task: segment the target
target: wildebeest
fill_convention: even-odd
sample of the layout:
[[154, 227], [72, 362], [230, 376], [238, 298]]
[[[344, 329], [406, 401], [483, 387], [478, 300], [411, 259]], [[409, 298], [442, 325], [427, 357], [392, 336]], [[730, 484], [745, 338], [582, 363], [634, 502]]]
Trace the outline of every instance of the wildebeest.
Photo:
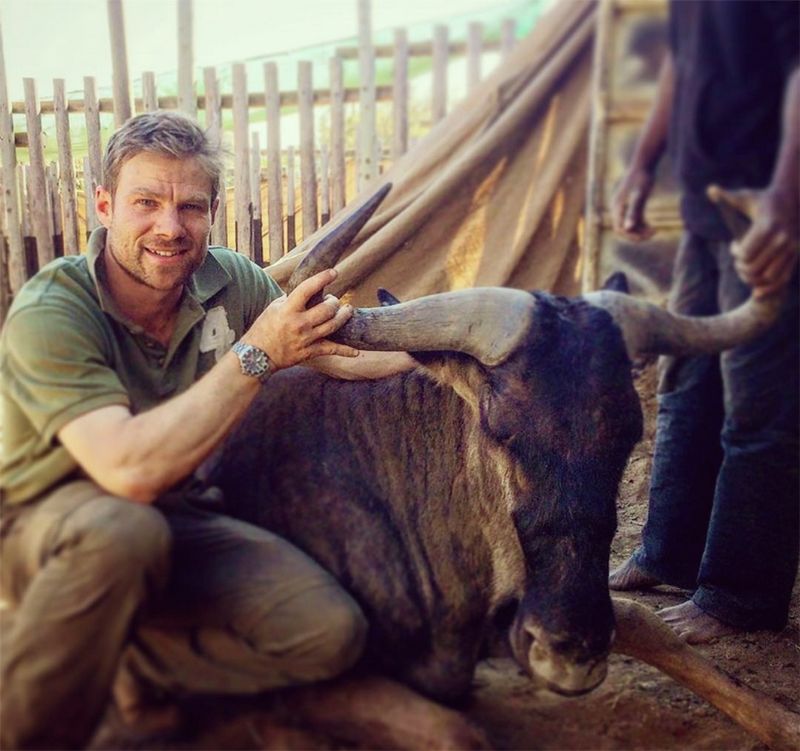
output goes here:
[[[222, 488], [231, 512], [291, 540], [332, 572], [361, 604], [371, 627], [361, 669], [393, 678], [435, 700], [450, 702], [467, 692], [484, 641], [493, 625], [506, 626], [514, 658], [525, 671], [552, 690], [570, 696], [591, 690], [603, 680], [614, 633], [614, 616], [607, 584], [610, 544], [616, 527], [615, 498], [626, 460], [641, 434], [642, 414], [631, 376], [632, 358], [690, 350], [717, 351], [756, 335], [769, 321], [776, 303], [749, 301], [743, 308], [712, 321], [682, 318], [609, 290], [576, 299], [498, 288], [459, 291], [357, 312], [336, 338], [363, 349], [410, 350], [421, 364], [416, 371], [375, 382], [340, 382], [300, 367], [274, 375], [218, 457], [209, 479]], [[290, 286], [334, 262], [366, 218], [361, 215], [314, 250], [296, 272]]]

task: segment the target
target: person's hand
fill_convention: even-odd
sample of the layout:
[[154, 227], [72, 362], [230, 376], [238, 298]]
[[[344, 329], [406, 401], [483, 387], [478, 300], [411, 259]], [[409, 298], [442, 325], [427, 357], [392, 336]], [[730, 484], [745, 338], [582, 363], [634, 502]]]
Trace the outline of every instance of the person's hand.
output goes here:
[[736, 271], [744, 282], [753, 288], [753, 297], [762, 298], [772, 294], [788, 284], [797, 265], [800, 248], [800, 207], [797, 199], [775, 190], [768, 189], [763, 191], [742, 190], [736, 191], [722, 191], [726, 200], [752, 220], [751, 226], [742, 238], [732, 244], [731, 251], [734, 258]]
[[341, 327], [352, 315], [352, 306], [341, 305], [338, 299], [331, 295], [310, 309], [305, 308], [310, 299], [334, 280], [336, 276], [335, 270], [330, 269], [314, 275], [297, 286], [292, 292], [273, 301], [259, 317], [248, 332], [242, 337], [242, 341], [253, 344], [266, 352], [276, 369], [283, 369], [321, 355], [338, 355], [355, 358], [360, 353], [357, 349], [330, 341], [326, 338]]
[[635, 242], [643, 242], [651, 238], [656, 230], [647, 224], [644, 217], [644, 209], [654, 183], [653, 175], [648, 171], [641, 169], [631, 169], [626, 174], [613, 193], [611, 201], [611, 212], [613, 231], [622, 238]]

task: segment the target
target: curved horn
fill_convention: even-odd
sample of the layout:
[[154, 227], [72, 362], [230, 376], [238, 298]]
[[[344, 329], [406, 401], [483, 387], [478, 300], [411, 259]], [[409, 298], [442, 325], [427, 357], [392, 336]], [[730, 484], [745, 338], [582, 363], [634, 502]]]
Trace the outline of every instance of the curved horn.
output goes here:
[[532, 322], [535, 300], [529, 293], [519, 290], [503, 288], [476, 288], [438, 294], [386, 307], [356, 309], [351, 318], [331, 339], [360, 349], [371, 350], [440, 351], [447, 350], [467, 353], [489, 367], [504, 362], [522, 341]]
[[606, 310], [621, 328], [628, 353], [631, 360], [650, 355], [679, 355], [720, 352], [745, 343], [756, 337], [766, 330], [776, 321], [786, 294], [780, 293], [761, 299], [750, 298], [734, 310], [718, 315], [703, 317], [692, 317], [671, 313], [657, 306], [621, 293], [605, 290], [589, 293], [583, 296], [585, 300]]
[[[322, 238], [309, 252], [294, 270], [286, 286], [288, 294], [301, 283], [315, 274], [333, 267], [364, 225], [374, 213], [385, 197], [391, 191], [392, 183], [386, 183], [360, 207], [353, 212], [350, 216]], [[307, 307], [312, 307], [315, 302], [312, 298]]]

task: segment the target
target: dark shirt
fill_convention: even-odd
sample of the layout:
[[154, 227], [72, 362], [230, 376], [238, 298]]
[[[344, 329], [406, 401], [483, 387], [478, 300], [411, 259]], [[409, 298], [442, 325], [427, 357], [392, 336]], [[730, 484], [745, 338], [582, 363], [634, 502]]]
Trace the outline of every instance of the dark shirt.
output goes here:
[[770, 182], [780, 141], [783, 97], [786, 84], [800, 57], [800, 0], [672, 0], [670, 7], [670, 42], [675, 62], [676, 84], [670, 128], [670, 152], [682, 192], [682, 214], [687, 230], [711, 239], [729, 239], [729, 235], [718, 213], [705, 196], [705, 187], [715, 182], [727, 188], [763, 188]]

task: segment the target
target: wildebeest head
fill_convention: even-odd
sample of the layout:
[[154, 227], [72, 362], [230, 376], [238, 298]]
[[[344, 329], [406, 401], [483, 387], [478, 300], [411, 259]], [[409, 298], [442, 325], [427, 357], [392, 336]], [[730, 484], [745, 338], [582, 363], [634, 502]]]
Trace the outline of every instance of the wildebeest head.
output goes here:
[[[752, 338], [771, 323], [780, 304], [773, 300], [749, 301], [734, 312], [710, 319], [684, 318], [616, 291], [601, 291], [573, 300], [499, 287], [450, 292], [377, 308], [359, 309], [334, 338], [361, 349], [411, 351], [439, 380], [450, 384], [476, 412], [485, 438], [501, 451], [511, 493], [505, 500], [516, 527], [527, 570], [509, 635], [514, 656], [523, 668], [554, 691], [575, 695], [595, 688], [606, 675], [606, 658], [613, 639], [614, 620], [607, 584], [609, 551], [616, 524], [614, 501], [624, 465], [641, 431], [641, 413], [632, 383], [630, 362], [643, 356], [722, 350]], [[298, 267], [289, 284], [292, 288], [316, 271], [334, 264], [339, 253], [329, 250], [336, 243], [325, 241]], [[354, 215], [346, 231], [354, 236], [382, 195]]]

